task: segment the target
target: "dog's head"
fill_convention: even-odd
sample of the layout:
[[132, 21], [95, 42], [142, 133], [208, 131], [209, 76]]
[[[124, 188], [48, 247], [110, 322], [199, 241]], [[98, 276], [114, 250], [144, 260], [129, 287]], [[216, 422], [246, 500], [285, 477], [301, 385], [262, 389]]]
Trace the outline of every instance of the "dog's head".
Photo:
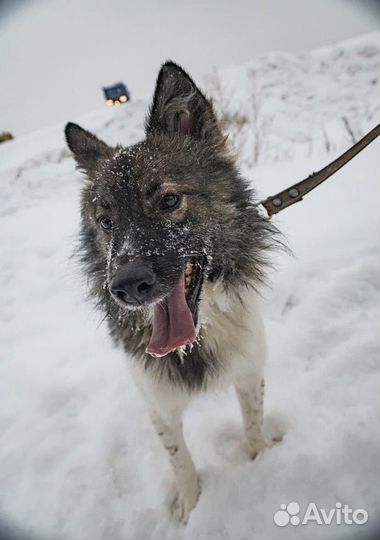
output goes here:
[[211, 104], [200, 91], [190, 77], [176, 64], [169, 62], [162, 67], [158, 77], [152, 105], [146, 121], [145, 141], [129, 147], [110, 147], [92, 134], [71, 123], [66, 126], [66, 139], [79, 167], [88, 177], [82, 196], [82, 234], [89, 269], [98, 280], [99, 276], [109, 298], [123, 309], [143, 309], [153, 305], [153, 334], [148, 350], [151, 354], [164, 355], [176, 348], [195, 340], [198, 308], [204, 280], [220, 280], [227, 286], [239, 282], [245, 284], [260, 279], [270, 226], [267, 221], [259, 215], [252, 201], [251, 192], [238, 174], [233, 161], [226, 148], [226, 140], [219, 126]]

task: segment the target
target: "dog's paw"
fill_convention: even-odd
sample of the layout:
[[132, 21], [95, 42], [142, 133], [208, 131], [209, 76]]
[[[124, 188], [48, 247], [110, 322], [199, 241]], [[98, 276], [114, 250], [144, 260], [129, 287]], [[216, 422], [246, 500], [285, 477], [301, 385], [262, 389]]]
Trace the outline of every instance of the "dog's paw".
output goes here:
[[179, 492], [175, 498], [171, 506], [171, 511], [173, 516], [177, 523], [181, 525], [186, 525], [188, 521], [191, 512], [196, 505], [200, 495], [201, 491], [200, 482], [197, 477], [190, 489], [187, 489], [186, 492]]
[[254, 460], [258, 454], [262, 453], [266, 449], [270, 449], [281, 441], [283, 437], [270, 438], [265, 435], [259, 438], [261, 439], [257, 439], [253, 441], [249, 441], [248, 446], [249, 455], [251, 460]]

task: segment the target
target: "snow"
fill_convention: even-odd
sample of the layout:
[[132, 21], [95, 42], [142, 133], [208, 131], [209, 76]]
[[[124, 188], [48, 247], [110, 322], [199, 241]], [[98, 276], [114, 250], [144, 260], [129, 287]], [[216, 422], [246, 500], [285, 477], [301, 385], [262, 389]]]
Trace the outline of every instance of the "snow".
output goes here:
[[324, 151], [333, 152], [340, 148], [350, 146], [372, 128], [380, 113], [380, 104], [378, 99], [380, 82], [379, 33], [368, 35], [319, 49], [309, 54], [294, 55], [282, 52], [276, 52], [259, 57], [245, 65], [216, 70], [206, 78], [206, 86], [220, 112], [221, 119], [226, 122], [232, 141], [239, 150], [243, 164], [250, 167], [259, 163], [271, 163], [299, 157], [317, 155]]
[[[372, 538], [379, 525], [379, 371], [379, 140], [374, 143], [305, 200], [280, 214], [276, 220], [295, 256], [276, 254], [277, 271], [271, 275], [271, 287], [263, 292], [270, 356], [267, 368], [266, 427], [268, 433], [284, 432], [284, 441], [252, 462], [247, 460], [237, 402], [232, 389], [195, 398], [184, 419], [185, 435], [202, 479], [202, 494], [186, 528], [177, 528], [168, 511], [173, 494], [173, 481], [168, 461], [152, 429], [143, 402], [130, 377], [124, 352], [113, 347], [99, 313], [84, 298], [87, 283], [71, 256], [78, 228], [78, 213], [81, 179], [63, 143], [62, 126], [55, 126], [0, 146], [0, 202], [1, 286], [0, 319], [1, 360], [0, 367], [0, 518], [3, 526], [15, 527], [37, 538], [98, 539], [243, 540]], [[352, 143], [342, 118], [343, 110], [356, 138], [379, 122], [377, 83], [366, 86], [367, 81], [379, 78], [378, 34], [301, 57], [287, 55], [272, 90], [263, 96], [263, 118], [270, 109], [275, 119], [269, 130], [260, 131], [264, 150], [253, 164], [247, 144], [239, 144], [254, 130], [248, 121], [244, 139], [231, 138], [238, 148], [243, 169], [263, 198], [319, 169]], [[322, 526], [314, 524], [278, 528], [272, 518], [282, 503], [297, 501], [304, 510], [310, 501], [323, 508], [333, 508], [337, 502], [368, 510], [370, 520], [366, 526]], [[104, 109], [78, 119], [87, 129], [93, 129], [109, 142], [129, 144], [141, 138], [147, 102], [138, 99], [117, 110]], [[229, 85], [223, 112], [242, 103], [253, 64], [257, 66], [260, 84], [273, 83], [266, 65], [284, 54], [274, 53], [255, 60], [251, 65], [217, 72], [221, 82]], [[296, 87], [301, 106], [292, 99], [291, 111], [283, 109], [276, 99], [286, 88], [290, 96]], [[342, 74], [343, 66], [360, 66], [351, 76]], [[306, 93], [312, 91], [315, 105], [306, 105]], [[302, 85], [302, 74], [307, 69], [308, 84]], [[323, 56], [327, 65], [323, 74], [319, 73]], [[329, 134], [329, 148], [324, 143], [323, 130]], [[337, 50], [344, 50], [344, 60], [335, 57]]]

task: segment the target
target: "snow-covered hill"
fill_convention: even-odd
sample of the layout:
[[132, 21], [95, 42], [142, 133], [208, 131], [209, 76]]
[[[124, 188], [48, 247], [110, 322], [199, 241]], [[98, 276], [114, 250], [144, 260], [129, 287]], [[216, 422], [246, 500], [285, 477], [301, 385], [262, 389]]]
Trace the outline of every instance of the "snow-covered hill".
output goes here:
[[[85, 282], [70, 255], [78, 228], [78, 201], [81, 179], [64, 145], [61, 125], [0, 145], [0, 343], [0, 523], [38, 538], [91, 539], [273, 540], [367, 538], [379, 527], [379, 335], [379, 142], [374, 143], [317, 191], [276, 219], [296, 257], [277, 255], [277, 272], [272, 274], [272, 287], [263, 292], [270, 350], [267, 373], [266, 430], [284, 432], [283, 442], [251, 463], [244, 452], [238, 407], [232, 390], [196, 399], [185, 417], [185, 433], [202, 477], [202, 495], [186, 529], [177, 529], [168, 510], [173, 491], [171, 472], [151, 427], [143, 402], [129, 377], [124, 354], [112, 346], [100, 317], [85, 300]], [[324, 165], [379, 121], [379, 35], [372, 35], [303, 57], [273, 53], [242, 67], [230, 68], [211, 75], [204, 84], [214, 98], [237, 149], [242, 167], [262, 196], [271, 194]], [[339, 502], [367, 510], [370, 519], [365, 526], [307, 525], [277, 527], [272, 520], [281, 503], [298, 502], [303, 512], [310, 501], [327, 510]], [[117, 110], [105, 109], [76, 120], [111, 142], [128, 144], [141, 138], [147, 102], [137, 100]]]
[[206, 78], [206, 86], [220, 111], [234, 144], [241, 152], [244, 164], [250, 166], [260, 163], [269, 163], [306, 156], [318, 155], [323, 152], [334, 152], [339, 148], [352, 145], [380, 120], [380, 36], [377, 32], [368, 36], [347, 41], [332, 47], [325, 47], [312, 53], [297, 56], [279, 52], [260, 57], [245, 66], [218, 70]]

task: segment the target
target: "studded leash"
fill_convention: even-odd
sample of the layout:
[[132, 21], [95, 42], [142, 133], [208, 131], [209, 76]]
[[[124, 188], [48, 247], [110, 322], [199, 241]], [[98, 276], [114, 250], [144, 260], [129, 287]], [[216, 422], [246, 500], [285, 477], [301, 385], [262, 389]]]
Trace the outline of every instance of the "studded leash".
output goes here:
[[380, 135], [380, 124], [379, 124], [354, 145], [332, 162], [317, 172], [313, 173], [305, 179], [274, 195], [267, 198], [259, 203], [266, 209], [269, 217], [302, 200], [304, 196], [330, 177], [346, 164], [376, 138]]

